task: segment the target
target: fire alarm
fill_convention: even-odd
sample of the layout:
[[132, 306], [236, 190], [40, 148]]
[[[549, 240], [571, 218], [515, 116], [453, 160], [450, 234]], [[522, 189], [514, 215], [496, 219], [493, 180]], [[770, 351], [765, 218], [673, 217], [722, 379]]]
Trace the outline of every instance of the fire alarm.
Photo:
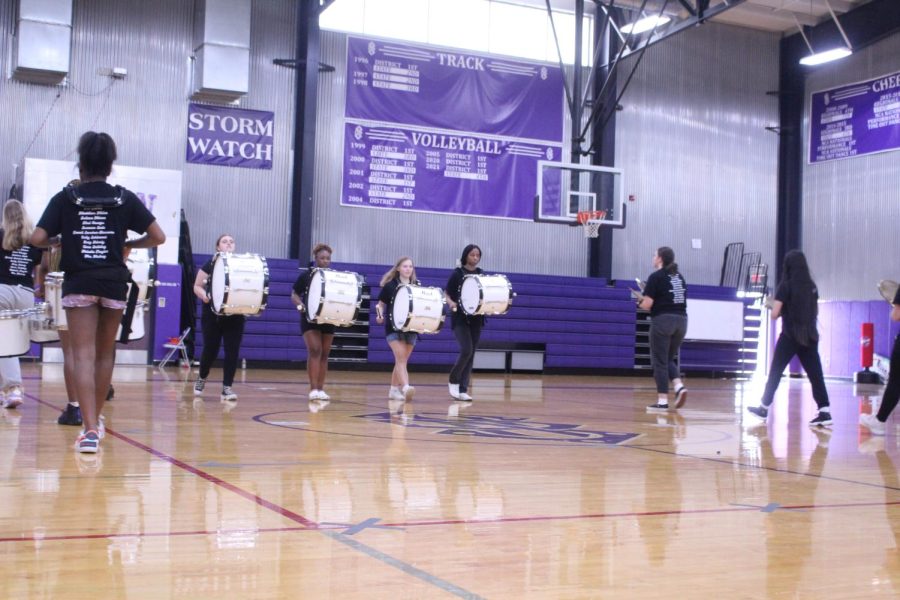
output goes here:
[[628, 196], [628, 200], [629, 202], [633, 202], [636, 201], [636, 196], [633, 194], [629, 194]]

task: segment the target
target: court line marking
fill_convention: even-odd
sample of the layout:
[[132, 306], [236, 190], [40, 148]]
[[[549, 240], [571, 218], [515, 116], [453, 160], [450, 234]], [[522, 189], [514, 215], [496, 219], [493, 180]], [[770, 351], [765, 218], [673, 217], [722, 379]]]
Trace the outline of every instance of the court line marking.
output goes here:
[[[894, 501], [826, 504], [784, 505], [773, 503], [763, 506], [744, 504], [734, 504], [730, 506], [704, 509], [686, 509], [655, 511], [602, 513], [575, 515], [539, 515], [515, 517], [503, 517], [488, 519], [465, 519], [431, 520], [384, 523], [376, 519], [379, 529], [391, 529], [402, 530], [408, 528], [453, 525], [492, 525], [501, 523], [565, 521], [641, 517], [672, 516], [733, 513], [737, 512], [756, 513], [770, 513], [778, 511], [797, 511], [831, 509], [845, 509], [900, 506], [900, 500]], [[219, 531], [198, 530], [181, 532], [152, 532], [77, 534], [52, 536], [27, 536], [0, 538], [0, 543], [130, 538], [135, 537], [162, 537], [199, 536], [223, 533]], [[319, 524], [318, 528], [300, 527], [266, 528], [232, 530], [236, 533], [245, 532], [259, 533], [328, 532], [343, 535], [339, 530], [347, 530], [347, 524]], [[370, 523], [374, 519], [366, 519], [361, 525]]]
[[[218, 477], [196, 468], [189, 464], [107, 427], [105, 435], [116, 438], [157, 458], [191, 473], [212, 484], [217, 485], [283, 517], [298, 523], [311, 530], [317, 531], [329, 538], [414, 577], [426, 583], [463, 598], [472, 599], [482, 599], [477, 595], [401, 560], [340, 533], [320, 528], [318, 524], [297, 513], [238, 487]], [[40, 404], [61, 411], [59, 407], [30, 394], [24, 394], [29, 398]]]

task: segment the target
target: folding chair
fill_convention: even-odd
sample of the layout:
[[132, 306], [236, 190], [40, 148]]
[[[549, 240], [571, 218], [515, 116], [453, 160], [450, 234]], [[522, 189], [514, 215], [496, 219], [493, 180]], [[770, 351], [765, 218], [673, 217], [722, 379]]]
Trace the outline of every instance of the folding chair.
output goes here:
[[180, 352], [182, 360], [183, 360], [185, 365], [190, 366], [190, 361], [184, 341], [189, 334], [192, 328], [188, 327], [183, 332], [176, 343], [167, 343], [163, 344], [163, 348], [169, 349], [158, 365], [160, 369], [164, 368], [167, 363], [173, 358], [176, 353]]

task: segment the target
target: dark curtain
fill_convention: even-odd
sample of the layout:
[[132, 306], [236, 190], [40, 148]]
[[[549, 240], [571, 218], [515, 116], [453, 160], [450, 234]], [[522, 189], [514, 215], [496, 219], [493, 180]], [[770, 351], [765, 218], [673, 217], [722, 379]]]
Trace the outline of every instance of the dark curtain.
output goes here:
[[180, 226], [179, 261], [182, 271], [181, 299], [180, 332], [190, 327], [190, 332], [184, 341], [188, 355], [192, 361], [194, 357], [196, 325], [196, 298], [193, 292], [193, 288], [196, 272], [193, 256], [189, 226], [182, 208]]

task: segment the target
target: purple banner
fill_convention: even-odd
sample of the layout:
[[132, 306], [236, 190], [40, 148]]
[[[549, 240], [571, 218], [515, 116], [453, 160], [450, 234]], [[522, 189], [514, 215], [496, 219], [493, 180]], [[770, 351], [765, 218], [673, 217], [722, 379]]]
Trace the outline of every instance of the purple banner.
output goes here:
[[538, 160], [560, 160], [562, 146], [519, 142], [466, 134], [385, 126], [369, 126], [347, 122], [345, 126], [343, 178], [341, 204], [350, 205], [523, 219], [533, 219]]
[[274, 112], [251, 110], [190, 103], [189, 110], [186, 155], [186, 162], [259, 169], [272, 169], [274, 116]]
[[348, 37], [346, 118], [395, 123], [555, 142], [561, 142], [563, 133], [563, 75], [558, 67], [436, 48]]
[[813, 163], [900, 149], [900, 72], [878, 78], [811, 94], [811, 105], [809, 162]]

